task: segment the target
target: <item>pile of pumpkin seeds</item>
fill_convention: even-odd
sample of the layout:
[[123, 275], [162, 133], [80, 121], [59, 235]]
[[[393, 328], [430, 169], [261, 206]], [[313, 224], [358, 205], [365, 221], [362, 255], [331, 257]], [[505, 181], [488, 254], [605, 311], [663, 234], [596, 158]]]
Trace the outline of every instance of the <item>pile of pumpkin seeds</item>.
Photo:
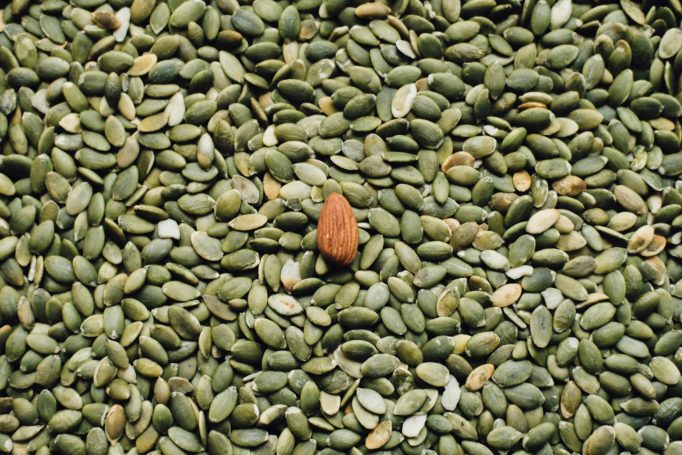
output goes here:
[[[682, 454], [682, 231], [682, 37], [680, 0], [609, 1], [545, 0], [402, 0], [362, 3], [358, 0], [7, 0], [0, 17], [0, 452], [19, 454], [365, 454]], [[360, 228], [359, 253], [348, 268], [328, 263], [317, 253], [315, 228], [323, 201], [333, 192], [343, 193], [352, 206]]]

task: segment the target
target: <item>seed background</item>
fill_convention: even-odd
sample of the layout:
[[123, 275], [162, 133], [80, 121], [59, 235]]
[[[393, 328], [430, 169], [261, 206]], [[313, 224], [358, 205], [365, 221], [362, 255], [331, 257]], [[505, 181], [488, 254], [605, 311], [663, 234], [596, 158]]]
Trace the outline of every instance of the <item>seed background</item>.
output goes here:
[[[0, 36], [0, 452], [22, 454], [401, 454], [682, 454], [680, 231], [682, 223], [680, 97], [682, 4], [678, 0], [599, 2], [563, 0], [404, 0], [364, 3], [348, 0], [184, 0], [11, 0], [1, 5]], [[344, 195], [358, 224], [358, 252], [348, 266], [336, 265], [319, 254], [315, 230], [322, 205], [334, 192]]]

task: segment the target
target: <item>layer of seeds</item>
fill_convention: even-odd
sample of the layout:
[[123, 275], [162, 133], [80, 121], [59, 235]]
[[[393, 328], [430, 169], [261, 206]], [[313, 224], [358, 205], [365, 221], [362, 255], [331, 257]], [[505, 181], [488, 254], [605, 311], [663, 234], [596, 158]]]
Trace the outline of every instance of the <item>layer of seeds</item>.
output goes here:
[[[0, 14], [0, 453], [87, 455], [267, 454], [548, 455], [682, 454], [682, 150], [682, 3], [678, 0], [645, 1], [509, 0], [294, 0], [7, 0]], [[359, 243], [357, 254], [331, 242], [324, 247], [344, 254], [336, 265], [319, 253], [316, 228], [322, 205], [335, 192], [347, 199], [360, 230], [344, 237]]]

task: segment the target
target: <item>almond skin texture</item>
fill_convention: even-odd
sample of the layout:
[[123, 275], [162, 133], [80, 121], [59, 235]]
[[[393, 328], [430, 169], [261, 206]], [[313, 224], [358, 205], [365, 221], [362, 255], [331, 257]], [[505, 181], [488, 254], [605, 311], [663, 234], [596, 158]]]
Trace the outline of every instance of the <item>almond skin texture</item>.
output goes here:
[[341, 265], [349, 265], [355, 257], [357, 252], [359, 237], [357, 222], [350, 205], [344, 196], [338, 193], [332, 193], [322, 207], [317, 228], [317, 243], [319, 251], [329, 261]]

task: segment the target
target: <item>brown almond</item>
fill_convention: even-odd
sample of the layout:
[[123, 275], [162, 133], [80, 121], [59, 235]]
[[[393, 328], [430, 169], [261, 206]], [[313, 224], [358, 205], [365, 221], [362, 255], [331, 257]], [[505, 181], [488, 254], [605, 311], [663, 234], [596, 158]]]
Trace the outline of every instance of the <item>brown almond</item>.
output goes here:
[[323, 256], [330, 261], [342, 265], [349, 265], [355, 257], [357, 250], [359, 238], [357, 223], [350, 205], [344, 196], [338, 193], [332, 193], [327, 199], [321, 210], [317, 230], [317, 240], [318, 248]]

